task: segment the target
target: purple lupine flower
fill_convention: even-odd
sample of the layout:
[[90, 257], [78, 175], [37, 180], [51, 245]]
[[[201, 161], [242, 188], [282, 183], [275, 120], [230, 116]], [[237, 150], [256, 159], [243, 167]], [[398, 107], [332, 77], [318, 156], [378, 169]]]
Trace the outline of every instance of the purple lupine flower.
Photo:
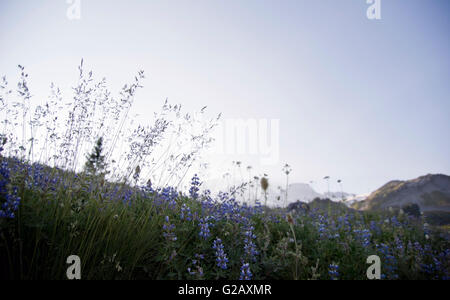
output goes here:
[[195, 174], [191, 181], [191, 187], [189, 192], [191, 197], [194, 199], [197, 199], [199, 195], [198, 193], [200, 189], [199, 188], [199, 187], [201, 184], [199, 177]]
[[193, 216], [189, 207], [185, 204], [183, 204], [181, 208], [180, 218], [181, 220], [192, 221], [193, 217]]
[[251, 272], [249, 263], [243, 263], [243, 264], [240, 269], [240, 276], [239, 280], [251, 280], [252, 278], [252, 274]]
[[199, 236], [205, 240], [207, 240], [210, 236], [210, 231], [209, 227], [213, 224], [209, 223], [210, 217], [204, 217], [206, 218], [201, 218], [200, 221], [199, 225], [200, 229]]
[[244, 231], [244, 251], [245, 255], [249, 260], [256, 261], [256, 256], [258, 255], [258, 251], [256, 249], [256, 245], [253, 240], [256, 239], [256, 235], [252, 232], [254, 231], [254, 226], [248, 226]]
[[228, 269], [227, 268], [227, 264], [229, 261], [225, 252], [224, 251], [224, 247], [220, 238], [216, 238], [213, 243], [212, 249], [216, 250], [215, 255], [216, 253], [216, 262], [218, 267], [224, 270]]
[[329, 273], [331, 281], [332, 280], [338, 280], [339, 276], [340, 275], [338, 271], [339, 271], [339, 265], [333, 263], [329, 265], [329, 269], [328, 273]]
[[8, 188], [8, 186], [10, 183], [10, 169], [6, 161], [2, 161], [0, 165], [0, 196], [3, 196], [5, 200], [0, 207], [0, 218], [4, 218], [11, 219], [15, 218], [15, 213], [18, 209], [20, 204], [21, 198], [17, 194], [17, 187]]
[[175, 229], [175, 225], [170, 223], [170, 220], [168, 216], [165, 217], [165, 222], [163, 226], [163, 236], [169, 241], [175, 242], [177, 239], [177, 238], [174, 231]]

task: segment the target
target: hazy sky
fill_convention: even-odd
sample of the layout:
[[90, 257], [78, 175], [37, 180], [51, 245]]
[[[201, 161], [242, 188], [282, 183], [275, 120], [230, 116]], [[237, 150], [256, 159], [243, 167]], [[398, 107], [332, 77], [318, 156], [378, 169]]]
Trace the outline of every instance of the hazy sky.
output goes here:
[[393, 179], [409, 179], [429, 173], [450, 173], [450, 97], [449, 73], [450, 69], [450, 0], [381, 0], [381, 20], [368, 20], [366, 0], [284, 0], [270, 1], [258, 0], [196, 1], [174, 0], [146, 1], [81, 0], [81, 20], [69, 20], [66, 14], [69, 4], [64, 0], [0, 0], [0, 74], [15, 79], [17, 63], [24, 65], [30, 74], [33, 94], [39, 99], [48, 95], [48, 85], [53, 81], [65, 89], [74, 84], [80, 58], [100, 77], [106, 77], [115, 90], [131, 79], [137, 70], [144, 69], [148, 77], [136, 103], [136, 108], [144, 119], [167, 97], [172, 103], [183, 103], [188, 110], [198, 109], [206, 105], [211, 113], [223, 113], [224, 118], [280, 119], [280, 160], [278, 164], [266, 167], [258, 166], [258, 157], [223, 157], [212, 162], [213, 172], [217, 175], [224, 173], [225, 164], [237, 159], [271, 175], [275, 182], [281, 181], [281, 166], [287, 161], [292, 167], [291, 181], [307, 182], [315, 180], [317, 190], [324, 191], [326, 184], [320, 179], [327, 175], [344, 181], [344, 191], [366, 193]]

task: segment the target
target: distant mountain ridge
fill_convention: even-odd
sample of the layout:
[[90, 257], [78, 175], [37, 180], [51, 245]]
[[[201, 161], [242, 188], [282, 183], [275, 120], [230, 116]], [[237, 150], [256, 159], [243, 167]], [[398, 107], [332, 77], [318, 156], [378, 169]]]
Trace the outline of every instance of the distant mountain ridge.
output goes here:
[[[312, 186], [306, 183], [300, 183], [298, 182], [289, 184], [286, 202], [286, 188], [270, 185], [270, 178], [269, 180], [269, 187], [267, 193], [267, 205], [273, 207], [283, 207], [292, 203], [300, 202], [307, 203], [311, 202], [315, 199], [329, 199], [334, 202], [340, 202], [344, 199], [344, 203], [348, 206], [354, 203], [365, 199], [367, 195], [359, 195], [343, 192], [326, 192], [323, 194], [314, 190]], [[209, 180], [205, 186], [210, 189], [217, 191], [226, 190], [225, 183], [223, 180]], [[261, 202], [264, 202], [264, 197], [259, 187], [259, 198]], [[243, 193], [243, 200], [248, 200], [248, 193]], [[255, 194], [251, 192], [251, 199], [254, 200]]]
[[[309, 184], [301, 183], [294, 183], [289, 185], [288, 192], [288, 199], [287, 203], [292, 203], [298, 201], [305, 202], [309, 202], [318, 197], [319, 197], [323, 196], [321, 194], [316, 192]], [[285, 197], [284, 195], [283, 200]]]
[[[342, 192], [327, 192], [323, 194], [316, 192], [309, 184], [303, 183], [293, 183], [289, 185], [286, 202], [286, 191], [281, 187], [277, 188], [269, 185], [267, 196], [267, 205], [273, 207], [284, 207], [297, 202], [309, 203], [316, 199], [329, 199], [334, 202], [341, 202], [350, 207], [357, 210], [382, 210], [391, 208], [403, 208], [406, 206], [416, 204], [422, 212], [427, 213], [439, 214], [450, 219], [450, 176], [442, 174], [430, 174], [409, 180], [394, 180], [387, 183], [378, 189], [368, 195], [358, 195]], [[259, 200], [264, 203], [264, 196], [260, 195]], [[245, 201], [249, 198], [245, 192], [243, 199]], [[252, 194], [251, 199], [255, 199], [256, 194]]]
[[352, 203], [366, 199], [360, 195], [353, 194], [342, 192], [332, 192], [323, 194], [315, 191], [309, 184], [303, 183], [293, 183], [288, 185], [287, 202], [286, 199], [286, 190], [282, 188], [277, 190], [276, 190], [269, 186], [268, 197], [268, 206], [279, 206], [283, 207], [290, 204], [300, 202], [305, 203], [309, 203], [317, 199], [328, 199], [334, 202], [340, 202], [345, 199], [345, 204]]

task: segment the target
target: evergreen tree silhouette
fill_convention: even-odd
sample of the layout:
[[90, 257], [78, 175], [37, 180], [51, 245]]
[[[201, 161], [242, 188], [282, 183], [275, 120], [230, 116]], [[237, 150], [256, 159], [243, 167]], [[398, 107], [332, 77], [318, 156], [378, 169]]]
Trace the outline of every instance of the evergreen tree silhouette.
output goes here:
[[89, 175], [94, 176], [101, 176], [103, 177], [106, 173], [106, 168], [105, 157], [103, 154], [103, 138], [101, 137], [99, 138], [98, 138], [93, 150], [91, 154], [87, 155], [87, 160], [84, 167], [84, 171]]

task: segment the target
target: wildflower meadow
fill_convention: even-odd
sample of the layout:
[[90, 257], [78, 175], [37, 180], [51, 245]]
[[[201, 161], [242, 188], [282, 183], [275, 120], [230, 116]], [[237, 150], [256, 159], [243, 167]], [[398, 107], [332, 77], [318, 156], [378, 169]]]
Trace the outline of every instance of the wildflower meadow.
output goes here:
[[[29, 77], [24, 67], [20, 65], [18, 84], [10, 84], [5, 76], [0, 83], [0, 111], [2, 115], [0, 147], [0, 279], [66, 279], [67, 258], [74, 254], [81, 259], [81, 279], [266, 280], [367, 280], [368, 257], [374, 255], [380, 257], [380, 279], [392, 280], [419, 279], [440, 280], [449, 278], [450, 247], [448, 239], [439, 229], [427, 225], [426, 219], [396, 211], [368, 212], [353, 210], [338, 211], [315, 208], [290, 209], [286, 206], [276, 208], [267, 206], [267, 190], [271, 178], [263, 177], [257, 182], [259, 193], [250, 192], [248, 183], [216, 194], [203, 187], [203, 181], [196, 169], [202, 162], [202, 151], [212, 143], [211, 132], [220, 117], [205, 118], [205, 108], [194, 114], [185, 113], [180, 105], [171, 105], [166, 101], [159, 112], [152, 114], [151, 125], [134, 124], [130, 111], [136, 95], [143, 86], [144, 72], [140, 71], [130, 84], [125, 85], [116, 97], [111, 94], [105, 79], [97, 81], [92, 72], [86, 72], [83, 60], [78, 69], [78, 80], [69, 96], [52, 83], [49, 99], [41, 103], [34, 98], [29, 86]], [[247, 193], [256, 195], [255, 201], [242, 201], [241, 195]], [[282, 171], [288, 176], [291, 170], [287, 165]]]

